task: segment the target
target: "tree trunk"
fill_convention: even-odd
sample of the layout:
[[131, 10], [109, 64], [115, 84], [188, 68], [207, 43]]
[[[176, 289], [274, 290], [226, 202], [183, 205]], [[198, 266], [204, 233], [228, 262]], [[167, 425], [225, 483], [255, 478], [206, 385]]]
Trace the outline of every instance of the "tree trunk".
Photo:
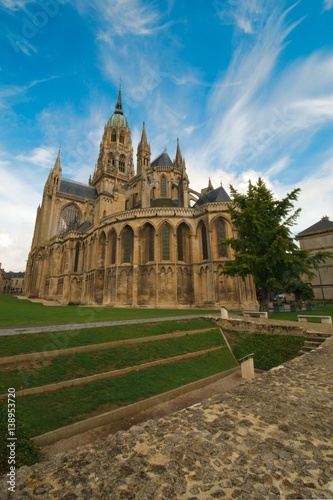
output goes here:
[[269, 308], [269, 304], [270, 300], [271, 289], [266, 287], [262, 287], [260, 293], [260, 311], [264, 311], [268, 312]]

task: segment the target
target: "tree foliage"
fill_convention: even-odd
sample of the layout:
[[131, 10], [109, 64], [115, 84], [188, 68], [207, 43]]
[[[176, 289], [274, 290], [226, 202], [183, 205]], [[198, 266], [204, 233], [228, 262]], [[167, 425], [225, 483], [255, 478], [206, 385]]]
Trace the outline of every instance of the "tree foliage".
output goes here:
[[241, 194], [230, 185], [232, 201], [229, 211], [232, 222], [239, 234], [222, 242], [224, 246], [230, 245], [234, 251], [234, 260], [226, 263], [223, 273], [230, 276], [239, 276], [243, 278], [251, 274], [260, 295], [261, 309], [267, 310], [272, 288], [283, 289], [290, 280], [298, 278], [303, 275], [312, 276], [314, 264], [324, 260], [328, 254], [323, 252], [312, 255], [306, 250], [300, 249], [292, 236], [290, 228], [294, 225], [301, 209], [294, 209], [294, 203], [298, 197], [300, 189], [296, 188], [289, 193], [281, 200], [276, 200], [261, 178], [259, 178], [256, 185], [249, 181], [247, 194]]
[[300, 301], [302, 300], [306, 301], [310, 301], [314, 299], [314, 292], [312, 286], [309, 284], [305, 283], [300, 279], [296, 278], [291, 280], [287, 284], [285, 288], [287, 293], [293, 293], [296, 301]]

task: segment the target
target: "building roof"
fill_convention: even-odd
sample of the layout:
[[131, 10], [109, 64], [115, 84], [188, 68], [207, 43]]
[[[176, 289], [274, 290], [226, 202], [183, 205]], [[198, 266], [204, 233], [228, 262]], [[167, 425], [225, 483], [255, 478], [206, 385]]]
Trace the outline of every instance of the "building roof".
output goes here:
[[119, 87], [118, 97], [115, 108], [114, 112], [110, 118], [108, 124], [111, 126], [120, 127], [124, 127], [124, 128], [128, 127], [128, 123], [124, 115], [123, 110], [121, 93], [121, 89]]
[[104, 190], [104, 191], [100, 193], [100, 195], [104, 195], [105, 196], [114, 198], [113, 197], [115, 196], [108, 191], [109, 190]]
[[321, 220], [298, 234], [297, 237], [309, 235], [319, 233], [325, 232], [333, 230], [333, 222], [329, 220], [330, 219], [326, 216], [321, 219]]
[[92, 224], [87, 220], [85, 221], [78, 227], [77, 231], [81, 232], [85, 232], [89, 227], [91, 227]]
[[60, 188], [59, 192], [87, 199], [95, 199], [97, 194], [95, 187], [74, 181], [65, 179], [61, 179]]
[[225, 190], [222, 186], [219, 187], [202, 195], [196, 202], [194, 206], [199, 206], [203, 205], [207, 203], [218, 202], [227, 202], [231, 201], [231, 199]]
[[174, 165], [167, 152], [165, 151], [159, 155], [151, 164], [151, 166], [169, 166], [173, 167]]

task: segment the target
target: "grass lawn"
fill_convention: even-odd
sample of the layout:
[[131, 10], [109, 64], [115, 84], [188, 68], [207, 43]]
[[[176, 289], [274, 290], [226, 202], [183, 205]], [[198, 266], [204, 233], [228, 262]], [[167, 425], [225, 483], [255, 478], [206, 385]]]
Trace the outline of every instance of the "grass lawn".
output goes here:
[[31, 334], [10, 335], [0, 336], [0, 357], [10, 356], [27, 353], [50, 351], [88, 345], [104, 343], [128, 339], [132, 339], [170, 333], [177, 331], [186, 331], [203, 329], [214, 327], [213, 323], [202, 318], [195, 319], [136, 324], [130, 325], [120, 325], [99, 327], [79, 330], [65, 330], [61, 332], [54, 332]]
[[147, 318], [156, 318], [170, 316], [178, 316], [196, 314], [204, 314], [217, 313], [219, 310], [179, 309], [146, 309], [124, 308], [98, 307], [66, 306], [45, 306], [39, 303], [33, 303], [26, 299], [19, 299], [14, 296], [3, 294], [0, 297], [0, 327], [20, 327], [75, 323], [110, 321]]
[[159, 359], [167, 358], [220, 346], [226, 344], [218, 328], [214, 331], [200, 334], [187, 335], [183, 337], [154, 341], [136, 345], [119, 346], [105, 350], [98, 350], [90, 352], [65, 355], [42, 360], [37, 365], [33, 363], [25, 368], [0, 372], [0, 394], [6, 393], [8, 387], [15, 387], [17, 391], [24, 388], [35, 387], [86, 376], [141, 364]]
[[304, 343], [305, 337], [301, 336], [283, 335], [255, 334], [244, 333], [228, 330], [224, 330], [234, 354], [238, 360], [243, 357], [254, 352], [254, 365], [256, 369], [267, 370], [280, 365], [296, 357]]
[[[224, 348], [189, 360], [153, 367], [121, 376], [44, 394], [17, 398], [17, 418], [22, 419], [33, 431], [33, 435], [38, 435], [106, 411], [130, 404], [183, 385], [235, 367], [235, 360], [228, 349]], [[181, 331], [199, 330], [213, 327], [212, 322], [201, 318], [175, 321], [163, 321], [163, 317], [200, 313], [205, 315], [216, 311], [190, 309], [186, 310], [158, 309], [121, 309], [68, 306], [50, 307], [6, 295], [0, 295], [0, 326], [30, 326], [107, 321], [156, 317], [162, 320], [149, 324], [119, 325], [108, 327], [86, 328], [82, 330], [67, 331], [47, 333], [0, 336], [0, 352], [2, 356], [61, 349]], [[0, 372], [0, 392], [5, 392], [9, 385], [16, 388], [38, 386], [58, 381], [71, 379], [169, 357], [223, 345], [223, 340], [218, 330], [201, 334], [187, 335], [181, 338], [159, 340], [133, 346], [120, 346], [104, 350], [98, 349], [88, 353], [80, 353], [47, 359], [25, 368]], [[237, 359], [254, 352], [255, 367], [267, 370], [295, 357], [303, 344], [304, 337], [227, 332], [229, 341]], [[270, 313], [271, 318], [297, 320], [297, 313]], [[333, 305], [314, 312], [319, 315], [333, 314]]]
[[23, 419], [35, 436], [84, 419], [90, 416], [136, 402], [189, 383], [232, 368], [236, 366], [233, 357], [228, 349], [223, 349], [185, 361], [158, 366], [111, 379], [86, 384], [72, 388], [65, 389], [55, 392], [32, 396], [18, 397], [16, 401], [17, 411], [17, 419]]
[[[283, 312], [273, 312], [269, 313], [269, 319], [285, 320], [294, 321], [298, 321], [297, 316], [300, 315], [308, 315], [331, 316], [333, 319], [333, 304], [330, 303], [325, 305], [325, 308], [321, 303], [317, 305], [318, 309], [314, 311], [308, 311], [304, 310], [296, 312], [289, 312], [291, 311]], [[320, 320], [311, 319], [311, 321], [316, 322], [320, 322]]]

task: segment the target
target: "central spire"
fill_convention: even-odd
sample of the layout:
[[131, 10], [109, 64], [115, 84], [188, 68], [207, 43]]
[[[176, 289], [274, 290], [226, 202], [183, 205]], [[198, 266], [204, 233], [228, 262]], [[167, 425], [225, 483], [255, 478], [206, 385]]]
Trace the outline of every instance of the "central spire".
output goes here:
[[119, 86], [118, 96], [114, 112], [114, 114], [119, 114], [123, 115], [122, 99], [121, 94], [121, 86]]

